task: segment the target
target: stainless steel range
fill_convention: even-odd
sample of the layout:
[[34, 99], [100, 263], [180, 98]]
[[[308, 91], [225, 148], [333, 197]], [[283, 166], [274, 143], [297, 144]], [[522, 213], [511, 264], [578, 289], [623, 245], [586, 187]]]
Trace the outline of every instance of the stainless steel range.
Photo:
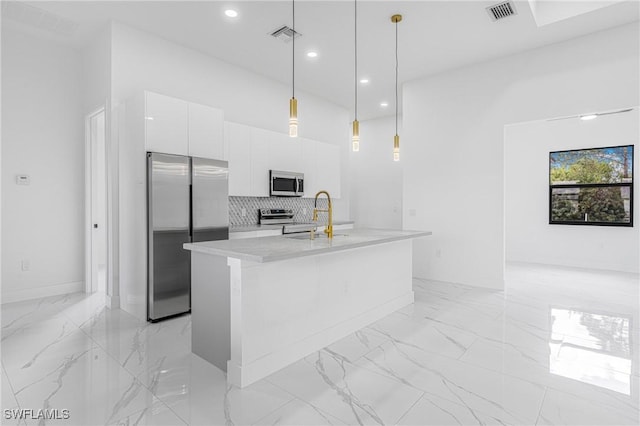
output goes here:
[[292, 209], [259, 209], [259, 223], [263, 225], [268, 224], [288, 224], [294, 222], [294, 213]]
[[259, 209], [259, 223], [263, 225], [270, 224], [270, 225], [279, 224], [283, 224], [283, 234], [297, 233], [315, 231], [317, 227], [316, 223], [312, 222], [294, 222], [294, 213], [292, 209]]

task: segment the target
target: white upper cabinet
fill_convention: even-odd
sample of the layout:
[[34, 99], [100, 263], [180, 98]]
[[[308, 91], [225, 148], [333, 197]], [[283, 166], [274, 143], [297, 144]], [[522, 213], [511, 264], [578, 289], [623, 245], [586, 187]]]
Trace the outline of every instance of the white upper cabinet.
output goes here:
[[270, 149], [274, 133], [265, 131], [261, 129], [251, 128], [251, 183], [248, 194], [252, 196], [269, 197], [269, 175], [271, 154], [272, 152]]
[[225, 151], [224, 132], [224, 118], [223, 111], [215, 108], [194, 103], [188, 103], [188, 130], [189, 152], [190, 156], [222, 160], [227, 160]]
[[304, 173], [305, 180], [304, 197], [314, 197], [319, 190], [327, 190], [333, 198], [340, 198], [340, 149], [336, 146], [304, 138], [290, 138], [288, 135], [234, 123], [226, 122], [225, 127], [225, 137], [229, 155], [229, 175], [230, 195], [239, 196], [254, 196], [265, 197], [269, 196], [269, 170], [277, 170]]
[[188, 155], [189, 150], [188, 131], [188, 102], [174, 98], [150, 92], [146, 92], [145, 105], [145, 130], [146, 136], [145, 140], [146, 150], [149, 151], [182, 155]]
[[276, 170], [294, 172], [305, 172], [302, 170], [301, 147], [304, 140], [301, 138], [292, 138], [285, 134], [270, 132], [272, 135], [270, 142], [270, 151], [269, 168], [272, 170]]
[[224, 118], [222, 110], [151, 92], [145, 92], [145, 147], [147, 151], [158, 152], [170, 154], [184, 155], [222, 160], [227, 160], [225, 147], [224, 132]]
[[228, 147], [229, 156], [229, 195], [234, 196], [246, 196], [250, 195], [251, 187], [251, 133], [252, 129], [250, 127], [234, 123], [226, 122], [224, 131], [226, 143]]

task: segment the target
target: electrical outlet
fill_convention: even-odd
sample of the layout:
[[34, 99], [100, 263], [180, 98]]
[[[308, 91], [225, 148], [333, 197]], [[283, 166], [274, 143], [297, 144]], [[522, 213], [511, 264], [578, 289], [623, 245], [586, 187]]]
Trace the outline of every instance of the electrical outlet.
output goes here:
[[21, 262], [21, 270], [26, 272], [30, 270], [30, 261], [27, 259], [23, 259]]
[[306, 217], [307, 213], [307, 209], [305, 208], [303, 208], [303, 215], [305, 215]]
[[435, 256], [438, 258], [441, 258], [441, 249], [439, 248], [437, 248], [435, 252]]
[[246, 217], [247, 214], [246, 209], [247, 208], [242, 208], [241, 211], [241, 215], [242, 217]]

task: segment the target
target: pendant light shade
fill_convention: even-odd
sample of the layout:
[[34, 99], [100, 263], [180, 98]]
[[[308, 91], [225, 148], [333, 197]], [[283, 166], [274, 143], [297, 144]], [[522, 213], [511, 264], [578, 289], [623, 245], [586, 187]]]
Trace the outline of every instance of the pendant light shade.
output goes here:
[[393, 161], [400, 161], [400, 138], [398, 134], [398, 24], [402, 19], [402, 15], [396, 14], [391, 17], [391, 21], [395, 24], [395, 132], [393, 150]]
[[289, 124], [289, 137], [298, 137], [298, 131], [297, 108], [297, 98], [292, 97], [289, 102], [290, 111]]
[[352, 152], [358, 152], [360, 143], [359, 130], [359, 124], [357, 112], [358, 112], [358, 74], [357, 35], [357, 0], [354, 0], [354, 90], [354, 120], [352, 124]]
[[297, 137], [298, 135], [297, 101], [295, 97], [295, 40], [297, 34], [295, 28], [295, 0], [292, 0], [292, 28], [293, 32], [292, 39], [292, 96], [289, 102], [290, 115], [289, 118], [289, 137]]
[[352, 149], [354, 152], [358, 152], [359, 150], [360, 137], [359, 136], [359, 122], [357, 119], [353, 121], [352, 126]]
[[394, 161], [399, 161], [400, 159], [400, 152], [399, 147], [400, 141], [399, 136], [397, 133], [394, 137], [394, 141], [393, 156]]

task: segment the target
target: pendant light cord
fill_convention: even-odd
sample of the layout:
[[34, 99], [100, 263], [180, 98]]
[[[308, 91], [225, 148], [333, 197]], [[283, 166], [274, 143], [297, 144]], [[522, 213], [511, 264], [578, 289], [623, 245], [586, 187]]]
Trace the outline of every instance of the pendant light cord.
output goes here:
[[354, 59], [354, 77], [355, 99], [355, 119], [357, 122], [358, 116], [358, 54], [357, 31], [357, 0], [354, 0], [354, 54], [355, 52]]
[[292, 0], [292, 22], [293, 20], [292, 27], [293, 25], [292, 32], [293, 32], [292, 37], [292, 98], [295, 98], [295, 40], [296, 36], [295, 25], [295, 0]]
[[395, 24], [395, 124], [396, 136], [398, 133], [398, 21]]

